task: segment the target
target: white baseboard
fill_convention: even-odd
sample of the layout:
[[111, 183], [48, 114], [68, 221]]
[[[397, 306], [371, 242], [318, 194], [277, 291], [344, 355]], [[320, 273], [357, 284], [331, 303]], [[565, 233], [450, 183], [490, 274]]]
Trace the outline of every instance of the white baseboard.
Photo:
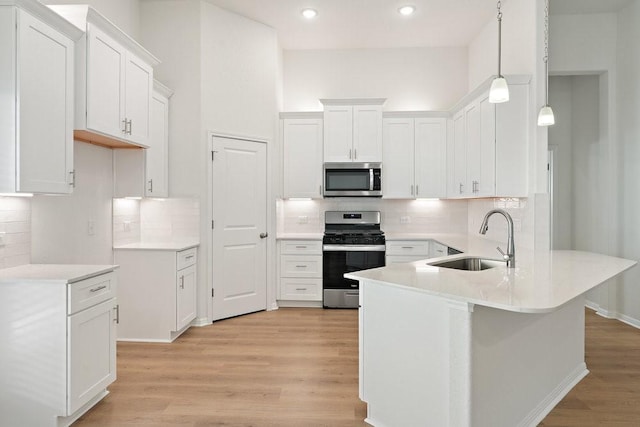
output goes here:
[[618, 320], [635, 328], [640, 329], [640, 320], [620, 313], [611, 311], [605, 310], [599, 305], [591, 301], [586, 301], [586, 307], [595, 311], [597, 315], [609, 319], [613, 319]]
[[322, 301], [295, 301], [279, 300], [278, 303], [279, 307], [288, 308], [322, 308]]
[[191, 322], [191, 326], [199, 327], [206, 326], [210, 325], [212, 322], [206, 317], [198, 317]]
[[568, 375], [548, 396], [517, 425], [520, 427], [536, 427], [551, 411], [569, 392], [572, 388], [586, 376], [589, 372], [584, 361], [575, 368], [573, 372]]
[[267, 308], [267, 311], [271, 311], [278, 310], [279, 308], [278, 304], [276, 303], [278, 302], [273, 302], [270, 308]]

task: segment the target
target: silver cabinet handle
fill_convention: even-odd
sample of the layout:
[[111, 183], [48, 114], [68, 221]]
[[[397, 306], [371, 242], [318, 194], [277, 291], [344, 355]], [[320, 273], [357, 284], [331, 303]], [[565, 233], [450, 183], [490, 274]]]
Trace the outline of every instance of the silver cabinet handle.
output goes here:
[[183, 289], [184, 289], [184, 276], [181, 276], [180, 279], [180, 288]]
[[296, 265], [296, 268], [306, 268], [309, 266], [305, 265]]
[[416, 185], [416, 196], [420, 195], [419, 194], [419, 187], [420, 186]]
[[268, 237], [268, 233], [264, 232], [265, 233], [260, 233], [259, 237], [262, 239], [264, 239]]
[[349, 156], [348, 154], [350, 161], [352, 158], [352, 151], [353, 150], [349, 149]]
[[296, 288], [296, 291], [305, 291], [308, 289], [306, 288]]
[[306, 246], [296, 246], [297, 249], [305, 249], [308, 247]]
[[194, 255], [189, 255], [185, 257], [185, 261], [186, 260], [194, 258]]
[[414, 249], [414, 247], [410, 246], [403, 246], [402, 249]]
[[459, 193], [462, 194], [463, 192], [463, 188], [464, 186], [461, 182], [459, 185]]
[[112, 309], [115, 311], [115, 315], [114, 322], [117, 324], [119, 324], [119, 305], [117, 305]]
[[76, 174], [75, 170], [73, 170], [68, 173], [71, 175], [71, 182], [68, 184], [73, 188], [77, 187], [76, 186]]
[[128, 123], [129, 125], [128, 134], [131, 135], [132, 135], [132, 119], [130, 119]]
[[354, 149], [354, 159], [357, 159], [357, 149]]
[[319, 195], [322, 195], [322, 185], [320, 185], [319, 188]]
[[107, 288], [106, 284], [95, 288], [90, 289], [90, 292], [93, 293], [94, 293]]
[[149, 190], [148, 190], [151, 194], [153, 191], [153, 179], [151, 179], [148, 181], [149, 185]]
[[414, 186], [413, 184], [409, 187], [411, 187], [411, 194], [413, 197], [414, 193]]
[[122, 120], [123, 124], [123, 128], [122, 131], [126, 136], [127, 132], [127, 127], [128, 121], [125, 116], [125, 118], [126, 119]]

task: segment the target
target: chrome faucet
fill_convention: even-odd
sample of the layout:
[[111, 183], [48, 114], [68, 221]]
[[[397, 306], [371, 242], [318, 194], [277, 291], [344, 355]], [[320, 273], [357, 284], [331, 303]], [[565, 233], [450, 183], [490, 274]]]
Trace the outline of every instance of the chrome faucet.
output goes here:
[[515, 250], [513, 226], [513, 222], [512, 218], [509, 213], [501, 209], [493, 209], [486, 214], [481, 225], [479, 232], [480, 234], [485, 235], [488, 229], [488, 221], [491, 216], [496, 213], [500, 214], [504, 216], [508, 223], [508, 237], [507, 250], [506, 255], [500, 247], [495, 248], [501, 253], [503, 258], [506, 262], [507, 268], [515, 268]]

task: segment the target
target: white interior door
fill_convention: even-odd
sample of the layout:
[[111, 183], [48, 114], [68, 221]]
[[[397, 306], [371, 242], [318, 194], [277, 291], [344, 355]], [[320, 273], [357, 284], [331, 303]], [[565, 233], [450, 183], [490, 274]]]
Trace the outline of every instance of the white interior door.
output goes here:
[[212, 174], [213, 226], [213, 306], [212, 319], [216, 320], [266, 309], [266, 285], [267, 281], [266, 250], [266, 218], [267, 214], [266, 193], [266, 144], [258, 142], [214, 136], [212, 141], [213, 159]]

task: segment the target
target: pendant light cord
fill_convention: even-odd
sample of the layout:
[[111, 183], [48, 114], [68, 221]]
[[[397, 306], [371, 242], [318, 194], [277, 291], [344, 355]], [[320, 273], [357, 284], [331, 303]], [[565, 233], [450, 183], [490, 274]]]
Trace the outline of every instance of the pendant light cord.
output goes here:
[[502, 21], [501, 2], [502, 1], [498, 0], [497, 4], [497, 8], [498, 32], [498, 78], [502, 77], [501, 70], [501, 25]]
[[544, 43], [544, 58], [543, 58], [545, 65], [545, 106], [549, 106], [549, 67], [548, 63], [549, 49], [548, 45], [549, 35], [549, 0], [545, 0], [545, 20]]

